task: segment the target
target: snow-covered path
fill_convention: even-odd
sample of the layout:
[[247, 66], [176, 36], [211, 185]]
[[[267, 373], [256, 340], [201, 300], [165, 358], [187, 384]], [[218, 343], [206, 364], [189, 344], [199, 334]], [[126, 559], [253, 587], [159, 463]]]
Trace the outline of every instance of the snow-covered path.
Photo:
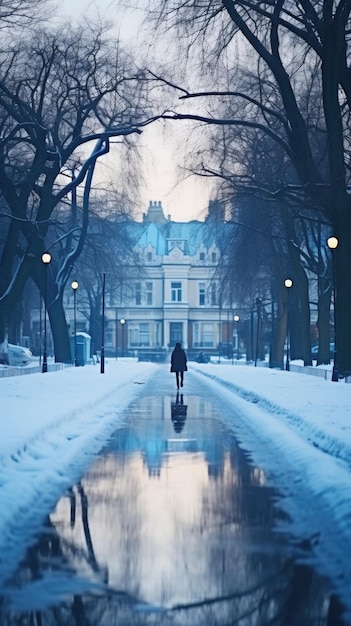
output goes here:
[[[190, 364], [189, 368], [195, 376], [205, 376], [208, 390], [220, 395], [225, 405], [240, 408], [242, 417], [240, 422], [230, 424], [245, 448], [250, 451], [254, 462], [264, 468], [266, 475], [284, 494], [284, 507], [292, 518], [298, 535], [309, 538], [321, 567], [334, 579], [351, 614], [351, 497], [351, 385], [331, 382], [302, 374], [226, 364]], [[101, 375], [97, 365], [65, 369], [58, 372], [0, 379], [2, 434], [0, 444], [0, 554], [5, 555], [9, 566], [19, 558], [17, 551], [23, 531], [24, 521], [28, 538], [37, 530], [38, 521], [51, 509], [62, 492], [79, 478], [112, 430], [122, 421], [125, 410], [158, 368], [163, 368], [172, 390], [175, 384], [167, 366], [123, 360], [106, 362], [105, 374]], [[9, 573], [3, 562], [0, 586]]]
[[[334, 580], [351, 617], [351, 563], [349, 557], [351, 553], [351, 418], [350, 409], [351, 385], [331, 383], [314, 377], [260, 368], [255, 372], [251, 368], [239, 367], [232, 372], [230, 367], [220, 365], [210, 371], [194, 364], [194, 369], [208, 378], [208, 387], [221, 394], [222, 400], [236, 408], [241, 408], [242, 420], [231, 425], [242, 446], [250, 451], [254, 463], [264, 468], [267, 478], [283, 493], [283, 506], [293, 522], [291, 527], [297, 536], [306, 538], [308, 546], [314, 549], [309, 556], [318, 568]], [[220, 384], [222, 391], [217, 391]]]
[[110, 433], [123, 419], [124, 410], [142, 389], [144, 384], [154, 372], [157, 366], [150, 364], [139, 365], [133, 362], [111, 363], [102, 376], [97, 365], [80, 368], [69, 368], [46, 374], [30, 374], [25, 376], [0, 379], [2, 432], [0, 447], [0, 587], [21, 555], [21, 540], [25, 534], [27, 543], [37, 530], [39, 521], [52, 509], [62, 492], [79, 478], [99, 450]]

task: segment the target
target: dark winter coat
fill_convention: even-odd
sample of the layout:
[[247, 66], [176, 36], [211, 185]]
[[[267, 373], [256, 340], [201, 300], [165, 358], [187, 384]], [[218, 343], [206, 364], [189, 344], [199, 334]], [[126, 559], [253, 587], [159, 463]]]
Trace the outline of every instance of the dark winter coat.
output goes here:
[[171, 372], [182, 372], [187, 371], [187, 359], [185, 351], [181, 348], [180, 344], [177, 343], [172, 353], [171, 358]]

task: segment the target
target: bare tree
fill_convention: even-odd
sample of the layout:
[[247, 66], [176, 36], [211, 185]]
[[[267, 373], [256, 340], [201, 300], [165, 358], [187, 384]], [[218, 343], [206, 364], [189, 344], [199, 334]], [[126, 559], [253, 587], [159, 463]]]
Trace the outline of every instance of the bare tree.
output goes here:
[[[239, 2], [231, 0], [201, 3], [195, 0], [185, 3], [175, 0], [162, 3], [158, 13], [158, 22], [166, 24], [167, 28], [176, 27], [186, 49], [201, 40], [204, 63], [216, 63], [219, 69], [217, 81], [222, 67], [229, 68], [233, 76], [238, 66], [232, 60], [239, 51], [259, 81], [260, 89], [258, 97], [247, 84], [237, 83], [236, 88], [196, 91], [183, 89], [183, 98], [200, 97], [220, 101], [227, 96], [235, 103], [236, 115], [228, 118], [217, 115], [214, 106], [208, 114], [193, 114], [175, 112], [169, 116], [175, 119], [193, 119], [204, 123], [246, 127], [267, 135], [282, 148], [296, 172], [300, 195], [310, 209], [315, 210], [317, 220], [322, 214], [339, 241], [335, 254], [337, 340], [339, 368], [343, 374], [351, 372], [351, 284], [348, 279], [351, 241], [351, 197], [348, 191], [350, 180], [350, 129], [349, 122], [351, 102], [349, 55], [351, 1], [333, 2], [326, 0], [295, 2], [288, 0], [258, 3], [249, 1]], [[311, 123], [306, 111], [306, 95], [312, 91], [306, 88], [307, 83], [321, 96], [323, 123], [320, 129]], [[321, 131], [325, 134], [325, 149], [322, 156], [315, 136]], [[256, 116], [249, 115], [255, 109]], [[323, 159], [326, 166], [320, 167]], [[249, 110], [244, 104], [250, 103]]]
[[[94, 25], [76, 30], [67, 25], [56, 31], [39, 30], [27, 40], [16, 41], [0, 54], [0, 189], [4, 217], [8, 225], [6, 241], [2, 249], [0, 261], [1, 278], [0, 291], [0, 342], [6, 338], [7, 321], [30, 275], [43, 292], [47, 293], [47, 307], [53, 333], [56, 361], [70, 361], [70, 345], [62, 302], [63, 291], [73, 265], [83, 249], [89, 218], [89, 196], [97, 160], [109, 151], [111, 138], [117, 138], [125, 144], [128, 136], [140, 133], [143, 126], [149, 122], [149, 113], [146, 106], [144, 83], [138, 69], [118, 44], [112, 45], [103, 28], [99, 29]], [[62, 229], [61, 239], [66, 238], [65, 256], [55, 257], [55, 235], [52, 226], [60, 224], [60, 205], [80, 185], [82, 200], [82, 212], [78, 215], [72, 202], [72, 218]], [[44, 272], [41, 255], [49, 249], [53, 257], [48, 272]]]
[[[311, 213], [299, 196], [296, 175], [281, 148], [268, 136], [253, 129], [214, 126], [208, 152], [203, 154], [200, 166], [193, 170], [200, 175], [215, 177], [219, 183], [218, 192], [232, 204], [232, 222], [235, 226], [229, 252], [231, 272], [228, 276], [229, 282], [227, 289], [236, 294], [235, 301], [248, 310], [256, 307], [255, 303], [258, 297], [261, 303], [273, 301], [278, 309], [278, 319], [275, 325], [275, 340], [272, 347], [272, 361], [276, 364], [282, 364], [284, 340], [287, 331], [286, 298], [283, 280], [288, 276], [294, 279], [293, 301], [295, 305], [294, 326], [300, 331], [293, 334], [292, 350], [297, 358], [303, 358], [306, 365], [311, 363], [309, 288], [306, 271], [309, 254], [314, 250], [307, 239], [312, 228], [302, 227], [305, 222], [311, 224]], [[265, 311], [265, 305], [260, 305], [261, 312]], [[312, 261], [308, 269], [312, 269]]]
[[136, 242], [132, 235], [133, 227], [129, 211], [125, 211], [121, 204], [116, 203], [113, 211], [106, 213], [106, 206], [102, 216], [101, 205], [101, 199], [93, 208], [86, 239], [86, 244], [80, 257], [74, 265], [74, 275], [79, 278], [79, 308], [83, 314], [87, 316], [89, 327], [89, 333], [92, 339], [91, 348], [93, 355], [100, 348], [101, 334], [102, 273], [106, 274], [105, 294], [107, 303], [113, 303], [116, 312], [121, 301], [126, 301], [131, 283], [142, 271], [133, 253], [133, 248]]
[[0, 0], [0, 30], [6, 30], [19, 28], [22, 29], [34, 23], [37, 24], [40, 20], [44, 20], [49, 14], [49, 10], [53, 7], [53, 3], [49, 0]]

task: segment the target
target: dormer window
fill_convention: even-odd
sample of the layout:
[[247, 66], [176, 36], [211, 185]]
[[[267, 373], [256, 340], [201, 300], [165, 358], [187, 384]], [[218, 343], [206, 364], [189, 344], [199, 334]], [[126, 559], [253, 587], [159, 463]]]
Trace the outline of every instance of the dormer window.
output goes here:
[[205, 261], [205, 254], [204, 252], [200, 252], [199, 255], [199, 260], [201, 261]]
[[173, 240], [168, 240], [168, 250], [171, 251], [172, 249], [177, 247], [184, 252], [185, 248], [185, 240], [175, 239]]
[[216, 252], [212, 252], [211, 258], [213, 263], [215, 263], [217, 261], [217, 257]]
[[152, 252], [147, 252], [147, 262], [152, 262]]

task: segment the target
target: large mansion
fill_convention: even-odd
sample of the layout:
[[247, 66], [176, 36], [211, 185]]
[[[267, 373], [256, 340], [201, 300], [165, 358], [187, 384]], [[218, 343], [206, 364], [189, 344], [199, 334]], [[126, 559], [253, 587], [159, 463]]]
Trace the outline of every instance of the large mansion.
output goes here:
[[[134, 254], [143, 269], [142, 278], [136, 277], [128, 287], [128, 292], [114, 299], [106, 298], [105, 313], [105, 334], [104, 343], [105, 353], [110, 356], [121, 354], [138, 356], [142, 359], [149, 358], [162, 359], [177, 342], [181, 343], [191, 356], [201, 352], [216, 353], [219, 345], [224, 344], [236, 347], [237, 338], [233, 316], [233, 305], [221, 292], [218, 276], [218, 267], [220, 259], [219, 232], [224, 229], [224, 218], [216, 212], [216, 206], [210, 206], [208, 218], [204, 221], [175, 222], [165, 217], [161, 201], [151, 201], [142, 222], [133, 223]], [[68, 285], [65, 307], [72, 331], [73, 309], [73, 292]], [[81, 305], [78, 305], [77, 330], [88, 332], [87, 317], [82, 315]]]

